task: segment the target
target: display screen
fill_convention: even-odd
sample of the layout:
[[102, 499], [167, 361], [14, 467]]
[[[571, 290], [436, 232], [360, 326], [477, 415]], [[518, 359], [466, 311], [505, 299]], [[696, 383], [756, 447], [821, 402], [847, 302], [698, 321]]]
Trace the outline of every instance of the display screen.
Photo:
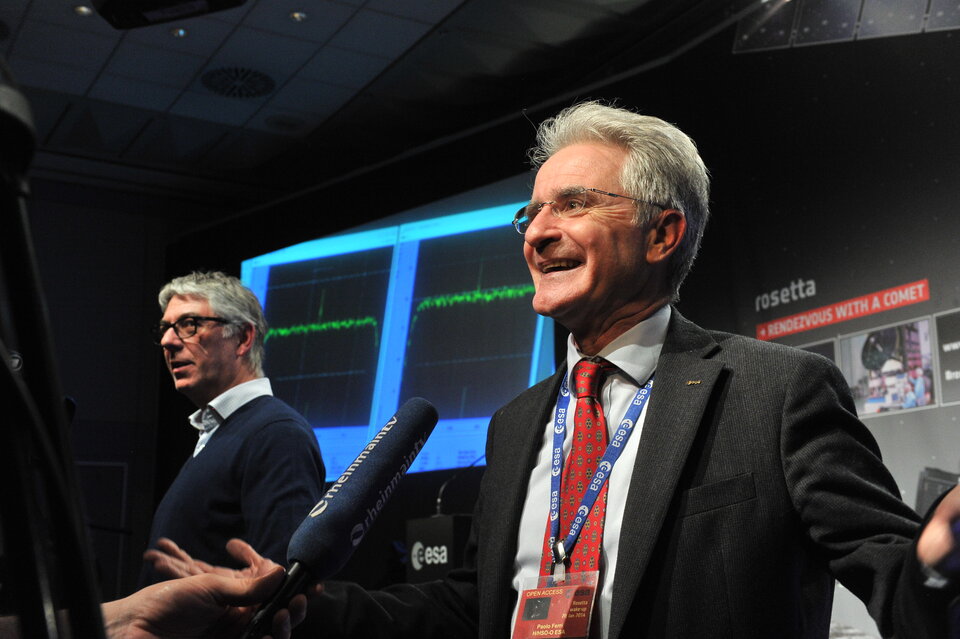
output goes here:
[[495, 410], [527, 387], [554, 372], [553, 321], [537, 316], [530, 307], [534, 290], [522, 254], [522, 241], [508, 221], [523, 202], [305, 242], [242, 262], [242, 280], [259, 297], [268, 321], [265, 368], [276, 394], [305, 416], [315, 430], [330, 479], [335, 479], [405, 400], [419, 395], [436, 405], [441, 419], [410, 472], [447, 469], [471, 465], [483, 456], [488, 420]]

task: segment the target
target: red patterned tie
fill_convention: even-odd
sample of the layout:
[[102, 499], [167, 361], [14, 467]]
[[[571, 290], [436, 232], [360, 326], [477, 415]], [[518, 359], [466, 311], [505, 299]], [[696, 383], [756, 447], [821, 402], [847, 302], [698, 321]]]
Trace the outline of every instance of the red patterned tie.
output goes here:
[[[581, 359], [573, 369], [573, 393], [577, 399], [574, 416], [574, 431], [571, 449], [564, 466], [560, 504], [560, 540], [564, 539], [569, 531], [579, 505], [606, 449], [608, 436], [604, 415], [597, 395], [605, 376], [616, 367], [604, 359]], [[607, 484], [604, 484], [582, 529], [569, 561], [569, 570], [574, 572], [598, 570], [602, 541], [602, 533], [607, 497]], [[549, 520], [544, 546], [542, 575], [550, 574], [552, 566], [552, 553], [548, 546], [550, 533]]]

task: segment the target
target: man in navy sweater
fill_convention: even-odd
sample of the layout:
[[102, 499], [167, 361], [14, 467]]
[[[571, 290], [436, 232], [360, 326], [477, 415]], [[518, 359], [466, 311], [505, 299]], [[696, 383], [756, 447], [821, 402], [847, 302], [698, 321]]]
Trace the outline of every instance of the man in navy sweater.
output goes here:
[[[283, 401], [275, 398], [262, 368], [266, 322], [256, 296], [235, 278], [219, 272], [195, 273], [172, 280], [161, 289], [159, 301], [163, 315], [155, 334], [176, 389], [198, 406], [188, 421], [200, 433], [197, 445], [162, 500], [154, 516], [149, 545], [154, 548], [160, 538], [170, 538], [196, 558], [219, 565], [238, 565], [224, 547], [233, 536], [248, 540], [267, 557], [284, 565], [289, 538], [322, 494], [325, 472], [317, 442], [307, 421]], [[141, 578], [141, 587], [161, 579], [148, 565]]]

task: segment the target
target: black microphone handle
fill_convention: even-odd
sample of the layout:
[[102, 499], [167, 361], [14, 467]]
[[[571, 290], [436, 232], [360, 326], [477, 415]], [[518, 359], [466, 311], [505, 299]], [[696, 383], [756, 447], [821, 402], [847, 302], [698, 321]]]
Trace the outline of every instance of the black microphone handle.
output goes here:
[[276, 613], [287, 606], [293, 597], [303, 592], [309, 580], [309, 573], [305, 566], [298, 562], [294, 562], [287, 572], [283, 583], [267, 604], [260, 608], [248, 625], [241, 639], [260, 639], [271, 631], [272, 620]]

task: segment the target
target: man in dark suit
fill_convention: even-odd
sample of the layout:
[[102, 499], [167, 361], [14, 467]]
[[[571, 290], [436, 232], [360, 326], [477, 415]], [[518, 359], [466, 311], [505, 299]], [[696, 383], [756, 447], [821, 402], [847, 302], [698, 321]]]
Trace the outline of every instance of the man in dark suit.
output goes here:
[[[599, 580], [590, 638], [827, 638], [835, 578], [864, 600], [885, 636], [941, 637], [947, 634], [947, 603], [958, 593], [957, 585], [930, 570], [953, 546], [948, 523], [960, 513], [960, 494], [955, 490], [941, 503], [918, 544], [920, 518], [902, 502], [871, 435], [857, 419], [844, 379], [827, 359], [794, 349], [703, 329], [684, 319], [671, 305], [696, 254], [707, 216], [708, 177], [692, 140], [662, 120], [590, 102], [567, 110], [542, 125], [531, 157], [538, 170], [532, 200], [514, 219], [535, 286], [534, 309], [570, 329], [567, 362], [556, 375], [533, 387], [497, 412], [489, 426], [486, 469], [464, 568], [438, 582], [367, 592], [352, 584], [328, 583], [312, 602], [302, 637], [538, 637], [535, 623], [549, 612], [542, 579], [578, 571], [570, 557], [586, 532], [561, 549], [544, 533], [556, 513], [551, 480], [573, 463], [566, 391], [578, 361], [600, 357], [613, 365], [598, 395], [617, 456], [606, 470], [605, 514], [601, 518]], [[652, 383], [649, 402], [636, 417], [627, 412]], [[560, 516], [559, 539], [571, 525]], [[521, 633], [515, 619], [535, 622]], [[538, 608], [519, 610], [526, 599]]]

